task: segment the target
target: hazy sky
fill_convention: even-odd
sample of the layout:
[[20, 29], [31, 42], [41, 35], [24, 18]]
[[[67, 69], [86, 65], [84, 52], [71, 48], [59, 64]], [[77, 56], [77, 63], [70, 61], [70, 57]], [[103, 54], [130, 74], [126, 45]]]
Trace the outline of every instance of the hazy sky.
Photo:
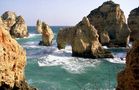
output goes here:
[[[36, 20], [39, 19], [40, 19], [46, 22], [47, 24], [52, 25], [74, 25], [78, 23], [82, 18], [83, 16], [87, 16], [90, 12], [92, 10], [96, 8], [101, 5], [102, 5], [103, 1], [104, 2], [108, 0], [0, 0], [0, 15], [4, 13], [6, 11], [12, 11], [16, 12], [17, 15], [22, 15], [25, 19], [26, 23], [29, 25], [36, 25]], [[131, 10], [139, 6], [139, 0], [112, 0], [116, 3], [120, 4], [121, 9], [123, 10], [127, 18]]]

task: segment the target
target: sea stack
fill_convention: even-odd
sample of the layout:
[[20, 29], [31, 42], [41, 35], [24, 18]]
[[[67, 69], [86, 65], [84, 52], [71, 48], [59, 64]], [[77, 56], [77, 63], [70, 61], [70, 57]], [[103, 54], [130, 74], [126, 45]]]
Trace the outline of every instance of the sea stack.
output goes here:
[[118, 4], [116, 4], [112, 1], [106, 1], [108, 2], [104, 2], [102, 5], [95, 9], [91, 11], [89, 15], [87, 16], [90, 22], [98, 31], [100, 43], [103, 45], [106, 45], [110, 47], [125, 47], [127, 44], [129, 40], [130, 29], [128, 27], [126, 23], [126, 21], [124, 13], [120, 8], [120, 5]]
[[126, 60], [126, 64], [125, 69], [118, 74], [118, 85], [116, 90], [139, 90], [139, 40], [135, 41], [131, 50], [127, 53]]
[[39, 45], [50, 46], [52, 45], [52, 41], [54, 37], [54, 34], [51, 28], [44, 22], [43, 21], [41, 27], [42, 25], [41, 29], [42, 27], [42, 41], [40, 41]]
[[130, 40], [132, 41], [139, 40], [139, 7], [134, 9], [130, 12], [128, 19], [128, 25], [131, 30]]
[[10, 32], [11, 36], [15, 38], [21, 38], [29, 36], [28, 35], [27, 24], [26, 26], [25, 21], [23, 17], [22, 16], [18, 16], [14, 13], [16, 12], [6, 11], [1, 17], [3, 24], [6, 30]]
[[42, 24], [41, 20], [37, 20], [36, 27], [37, 32], [41, 34], [42, 32]]
[[27, 25], [26, 25], [24, 20], [22, 16], [18, 16], [16, 22], [11, 28], [10, 32], [11, 36], [18, 38], [21, 38], [29, 36], [28, 35]]
[[25, 67], [26, 63], [26, 53], [24, 49], [17, 43], [15, 39], [13, 39], [7, 30], [6, 31], [0, 23], [0, 90], [35, 90], [35, 89], [29, 86], [25, 79], [24, 72]]
[[[61, 30], [60, 31], [58, 34], [57, 42], [59, 50], [60, 49], [65, 48], [63, 47], [67, 44], [71, 44], [72, 50], [72, 56], [82, 57], [87, 58], [111, 58], [113, 57], [111, 53], [103, 49], [98, 39], [99, 37], [98, 33], [97, 35], [97, 30], [91, 25], [87, 17], [84, 17], [82, 21], [78, 23], [75, 27], [71, 27], [67, 29]], [[63, 37], [63, 41], [62, 39]], [[68, 31], [65, 31], [66, 30]]]

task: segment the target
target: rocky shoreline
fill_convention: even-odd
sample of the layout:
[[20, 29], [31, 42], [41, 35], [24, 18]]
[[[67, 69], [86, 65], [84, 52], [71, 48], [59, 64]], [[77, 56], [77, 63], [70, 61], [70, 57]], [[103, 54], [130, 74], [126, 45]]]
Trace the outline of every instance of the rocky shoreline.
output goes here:
[[[124, 13], [120, 8], [120, 4], [116, 4], [112, 1], [107, 1], [97, 8], [91, 11], [89, 15], [85, 17], [78, 23], [75, 26], [61, 29], [58, 33], [57, 40], [57, 48], [60, 49], [64, 49], [66, 45], [71, 45], [72, 49], [72, 55], [73, 57], [94, 58], [92, 59], [101, 58], [113, 58], [113, 56], [111, 52], [103, 48], [102, 46], [105, 45], [109, 47], [127, 47], [130, 41], [134, 43], [132, 48], [131, 48], [127, 54], [126, 59], [126, 66], [124, 70], [119, 73], [117, 78], [118, 84], [116, 90], [138, 90], [139, 88], [139, 72], [138, 74], [139, 66], [139, 56], [139, 20], [139, 7], [131, 11], [128, 18], [128, 24], [126, 24], [126, 21]], [[37, 89], [30, 86], [29, 86], [25, 79], [24, 72], [25, 67], [26, 63], [26, 52], [17, 42], [14, 38], [19, 38], [28, 37], [29, 33], [28, 34], [27, 26], [23, 17], [21, 16], [17, 16], [14, 12], [6, 11], [0, 18], [0, 90], [35, 90]], [[40, 41], [39, 45], [50, 46], [52, 45], [53, 37], [54, 39], [54, 34], [50, 26], [45, 23], [38, 20], [36, 26], [38, 33], [42, 34], [42, 41]]]

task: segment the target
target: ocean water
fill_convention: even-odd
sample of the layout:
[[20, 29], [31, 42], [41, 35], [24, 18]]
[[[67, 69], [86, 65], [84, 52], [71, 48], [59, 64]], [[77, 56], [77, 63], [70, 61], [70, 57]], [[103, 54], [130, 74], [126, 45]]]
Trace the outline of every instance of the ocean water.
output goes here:
[[126, 54], [126, 49], [124, 48], [107, 48], [105, 45], [104, 48], [108, 49], [112, 52], [115, 57], [114, 59], [106, 59], [108, 58], [100, 59], [88, 59], [73, 57], [70, 55], [72, 54], [70, 45], [65, 48], [67, 49], [59, 50], [57, 49], [56, 38], [57, 34], [59, 30], [62, 26], [52, 26], [53, 31], [55, 35], [55, 38], [53, 42], [53, 45], [48, 47], [44, 46], [39, 46], [38, 44], [41, 39], [41, 34], [38, 34], [34, 26], [29, 26], [28, 29], [30, 34], [28, 38], [17, 39], [18, 42], [26, 49], [27, 55], [27, 63], [25, 71], [26, 78], [30, 85], [34, 86], [40, 90], [115, 90], [115, 88], [117, 84], [116, 77], [117, 77], [117, 73], [123, 69], [125, 65], [125, 60], [121, 60], [121, 58], [125, 58]]

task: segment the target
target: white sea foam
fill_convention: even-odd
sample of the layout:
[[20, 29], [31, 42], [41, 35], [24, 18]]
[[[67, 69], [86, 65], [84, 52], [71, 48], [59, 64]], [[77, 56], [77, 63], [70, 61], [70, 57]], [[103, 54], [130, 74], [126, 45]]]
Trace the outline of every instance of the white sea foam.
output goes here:
[[42, 34], [29, 34], [29, 37], [27, 38], [31, 38], [36, 36], [40, 36]]
[[125, 58], [110, 58], [106, 59], [106, 60], [112, 63], [118, 63], [125, 64], [126, 60]]
[[100, 62], [100, 61], [96, 59], [88, 59], [80, 58], [72, 57], [71, 54], [72, 56], [71, 47], [69, 46], [67, 46], [66, 49], [60, 50], [57, 49], [50, 54], [50, 55], [43, 57], [41, 57], [38, 61], [39, 66], [58, 66], [58, 65], [62, 67], [60, 68], [63, 68], [72, 73], [83, 73], [85, 71], [85, 67], [96, 67], [94, 66]]

